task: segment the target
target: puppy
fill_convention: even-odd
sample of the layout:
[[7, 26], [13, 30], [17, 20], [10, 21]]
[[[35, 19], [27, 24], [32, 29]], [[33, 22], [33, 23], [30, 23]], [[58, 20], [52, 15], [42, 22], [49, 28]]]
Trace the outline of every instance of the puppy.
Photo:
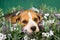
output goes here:
[[27, 31], [27, 33], [38, 32], [39, 31], [38, 24], [38, 23], [42, 21], [42, 16], [37, 12], [33, 10], [26, 10], [22, 11], [20, 13], [20, 11], [9, 14], [5, 16], [8, 22], [9, 21], [10, 23], [10, 20], [12, 24], [18, 23], [18, 25], [22, 24], [23, 25], [22, 29], [23, 27], [23, 31]]
[[39, 22], [40, 24], [42, 20], [42, 15], [38, 12], [34, 10], [30, 10], [32, 9], [28, 10], [19, 11], [9, 14], [8, 13], [5, 17], [7, 20], [8, 21], [12, 23], [13, 24], [19, 23], [18, 24], [18, 25], [22, 25], [22, 31], [27, 34], [31, 34], [39, 32], [39, 28], [41, 29], [42, 29], [44, 28], [40, 26], [40, 28], [39, 26]]

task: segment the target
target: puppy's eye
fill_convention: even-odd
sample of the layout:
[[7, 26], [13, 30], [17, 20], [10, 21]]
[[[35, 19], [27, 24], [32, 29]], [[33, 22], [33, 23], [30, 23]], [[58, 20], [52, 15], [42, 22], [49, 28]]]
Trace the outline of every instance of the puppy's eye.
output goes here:
[[34, 21], [37, 22], [39, 20], [36, 18], [34, 18]]
[[26, 24], [29, 22], [25, 20], [24, 21], [23, 19], [23, 23]]

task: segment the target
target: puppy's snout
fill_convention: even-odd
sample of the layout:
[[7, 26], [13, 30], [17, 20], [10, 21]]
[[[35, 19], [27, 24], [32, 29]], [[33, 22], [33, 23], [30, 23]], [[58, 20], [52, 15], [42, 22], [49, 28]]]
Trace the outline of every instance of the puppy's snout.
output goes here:
[[32, 26], [31, 29], [33, 31], [37, 30], [36, 29], [36, 26]]

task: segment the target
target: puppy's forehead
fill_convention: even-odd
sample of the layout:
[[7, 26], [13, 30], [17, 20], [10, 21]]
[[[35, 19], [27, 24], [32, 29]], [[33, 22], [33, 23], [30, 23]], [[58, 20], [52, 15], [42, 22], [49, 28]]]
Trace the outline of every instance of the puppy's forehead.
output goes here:
[[32, 10], [27, 10], [23, 12], [22, 11], [20, 15], [23, 19], [27, 19], [37, 17], [36, 13]]

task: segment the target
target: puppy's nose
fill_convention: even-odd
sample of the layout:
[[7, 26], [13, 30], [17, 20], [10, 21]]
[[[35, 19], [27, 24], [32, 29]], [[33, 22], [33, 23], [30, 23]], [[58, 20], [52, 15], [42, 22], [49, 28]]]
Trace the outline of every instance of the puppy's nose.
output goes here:
[[36, 26], [32, 26], [31, 29], [33, 31], [37, 30], [36, 29]]

